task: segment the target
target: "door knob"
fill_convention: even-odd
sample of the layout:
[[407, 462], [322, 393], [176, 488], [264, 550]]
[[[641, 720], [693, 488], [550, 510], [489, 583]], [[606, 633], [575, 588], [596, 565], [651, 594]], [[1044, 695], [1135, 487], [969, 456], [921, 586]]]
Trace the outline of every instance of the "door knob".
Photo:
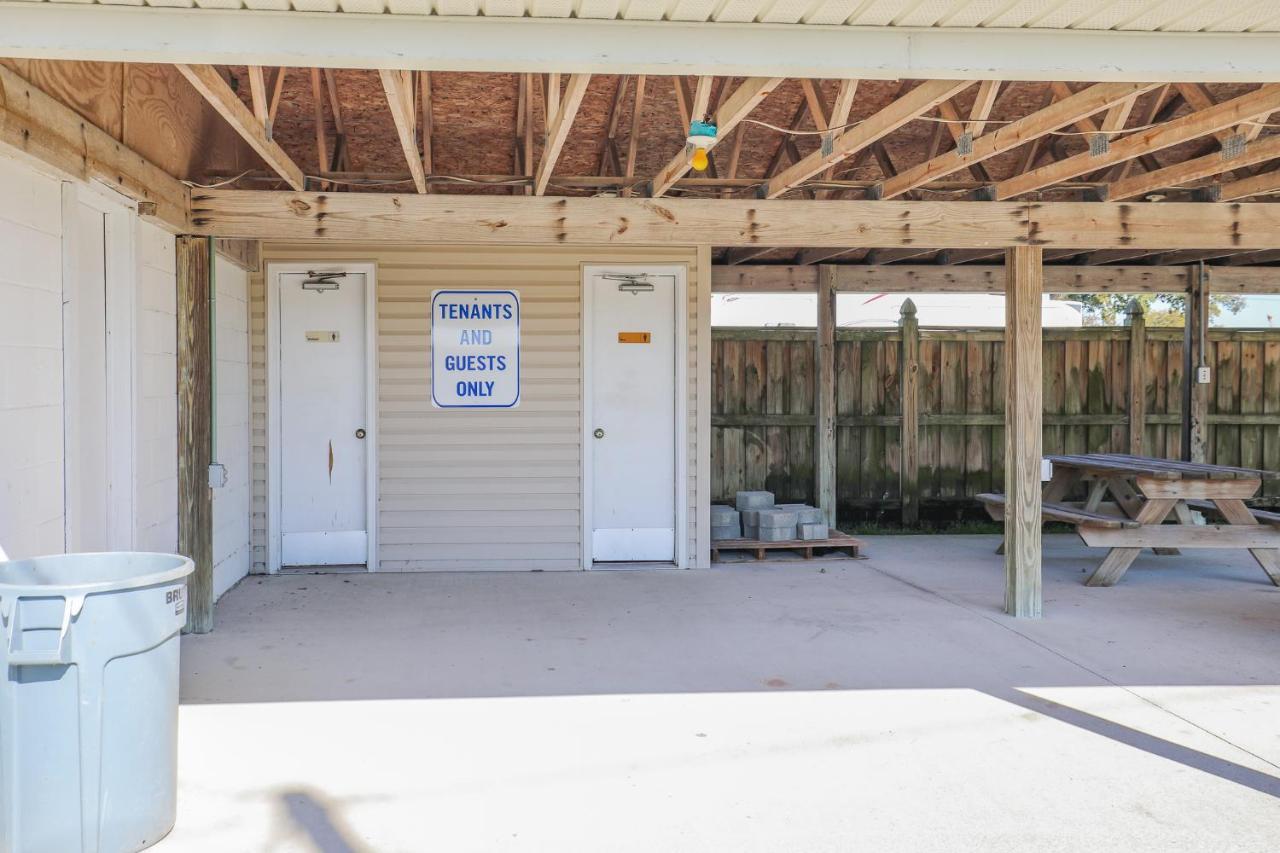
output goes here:
[[364, 439], [366, 436], [366, 430], [363, 428], [356, 429], [354, 434], [357, 439]]
[[595, 429], [593, 434], [596, 439], [602, 439], [605, 435], [605, 431], [600, 428]]

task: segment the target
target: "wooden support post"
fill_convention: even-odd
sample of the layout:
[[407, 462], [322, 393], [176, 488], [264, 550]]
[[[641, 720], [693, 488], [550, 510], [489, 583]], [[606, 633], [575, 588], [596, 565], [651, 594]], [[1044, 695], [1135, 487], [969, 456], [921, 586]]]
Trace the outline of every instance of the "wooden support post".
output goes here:
[[919, 330], [916, 307], [910, 298], [902, 303], [900, 325], [902, 338], [901, 365], [901, 389], [900, 486], [902, 525], [907, 526], [917, 524], [919, 515]]
[[1042, 333], [1041, 306], [1043, 275], [1043, 249], [1038, 246], [1017, 246], [1006, 250], [1005, 406], [1005, 483], [1006, 503], [1005, 522], [1006, 612], [1017, 617], [1036, 618], [1042, 614], [1041, 541], [1042, 371]]
[[1199, 381], [1199, 367], [1208, 367], [1207, 335], [1209, 308], [1209, 283], [1206, 267], [1201, 263], [1189, 267], [1189, 280], [1186, 303], [1184, 335], [1184, 392], [1182, 454], [1184, 461], [1206, 462], [1206, 433], [1210, 385]]
[[837, 520], [836, 455], [835, 335], [836, 321], [836, 269], [831, 266], [822, 266], [819, 271], [815, 372], [817, 385], [815, 392], [817, 418], [815, 448], [815, 493], [818, 507], [824, 511], [828, 525], [835, 529]]
[[187, 631], [206, 634], [213, 628], [212, 493], [208, 481], [212, 450], [212, 422], [210, 280], [211, 248], [209, 238], [179, 237], [176, 242], [177, 264], [177, 365], [178, 398], [177, 413], [178, 443], [178, 551], [193, 560], [196, 569], [187, 582]]
[[1130, 300], [1127, 311], [1127, 320], [1130, 331], [1129, 364], [1129, 452], [1134, 455], [1145, 455], [1146, 395], [1146, 336], [1145, 313], [1141, 303], [1135, 298]]

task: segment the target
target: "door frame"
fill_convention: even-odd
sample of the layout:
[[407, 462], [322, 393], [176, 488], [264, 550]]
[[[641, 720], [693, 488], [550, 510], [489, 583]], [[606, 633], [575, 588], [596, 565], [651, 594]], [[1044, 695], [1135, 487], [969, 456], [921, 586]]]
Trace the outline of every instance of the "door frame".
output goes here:
[[632, 273], [644, 271], [675, 278], [674, 366], [675, 416], [673, 425], [675, 454], [674, 466], [675, 494], [674, 543], [675, 567], [688, 569], [688, 447], [689, 443], [688, 416], [688, 263], [622, 263], [618, 264], [586, 263], [581, 265], [582, 317], [580, 330], [581, 358], [580, 376], [582, 409], [581, 420], [582, 566], [584, 570], [593, 570], [593, 498], [594, 484], [592, 432], [593, 391], [591, 370], [593, 365], [594, 297], [591, 281], [594, 275], [610, 272]]
[[366, 531], [366, 568], [370, 573], [378, 570], [378, 431], [377, 414], [378, 373], [377, 364], [377, 264], [371, 261], [349, 261], [337, 262], [316, 261], [312, 262], [268, 262], [265, 266], [266, 385], [267, 441], [267, 570], [274, 575], [281, 570], [281, 495], [280, 339], [279, 321], [280, 303], [280, 274], [303, 273], [314, 270], [365, 274], [365, 351], [366, 495], [365, 521]]
[[72, 425], [79, 421], [79, 389], [73, 369], [79, 341], [65, 333], [81, 311], [79, 298], [68, 298], [69, 288], [78, 288], [79, 263], [77, 255], [82, 237], [77, 223], [80, 204], [104, 215], [104, 318], [106, 329], [105, 401], [106, 477], [106, 547], [110, 550], [133, 550], [136, 541], [137, 465], [141, 443], [136, 427], [139, 415], [137, 346], [139, 273], [137, 261], [136, 203], [102, 185], [65, 181], [61, 183], [62, 320], [63, 496], [64, 550], [70, 550], [78, 521], [71, 496], [79, 486], [76, 475], [78, 447]]

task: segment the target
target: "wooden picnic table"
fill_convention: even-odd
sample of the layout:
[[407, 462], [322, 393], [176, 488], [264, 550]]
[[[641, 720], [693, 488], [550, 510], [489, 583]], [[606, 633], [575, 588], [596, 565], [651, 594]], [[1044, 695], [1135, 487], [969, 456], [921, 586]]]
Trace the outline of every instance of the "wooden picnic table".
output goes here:
[[[1110, 586], [1117, 582], [1144, 548], [1151, 548], [1158, 554], [1177, 554], [1181, 548], [1208, 549], [1247, 549], [1275, 585], [1280, 586], [1280, 513], [1249, 509], [1243, 501], [1256, 495], [1264, 479], [1280, 479], [1280, 472], [1159, 459], [1123, 454], [1050, 455], [1054, 473], [1042, 493], [1042, 518], [1072, 523], [1086, 544], [1111, 549], [1087, 582], [1090, 586]], [[1004, 495], [979, 495], [993, 518], [1003, 518]], [[1089, 487], [1085, 502], [1065, 502], [1069, 492], [1082, 483]], [[1215, 523], [1197, 524], [1192, 510], [1213, 515]]]

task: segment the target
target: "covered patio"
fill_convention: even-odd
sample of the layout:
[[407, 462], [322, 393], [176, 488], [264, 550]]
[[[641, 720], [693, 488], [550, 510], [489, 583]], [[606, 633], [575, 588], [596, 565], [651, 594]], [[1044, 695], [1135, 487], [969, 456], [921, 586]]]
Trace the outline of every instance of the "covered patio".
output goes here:
[[1099, 590], [1080, 585], [1097, 555], [1066, 534], [1045, 536], [1045, 596], [1055, 618], [1014, 624], [1000, 614], [1001, 565], [991, 557], [995, 536], [870, 537], [870, 559], [727, 564], [707, 571], [398, 575], [294, 574], [246, 579], [218, 604], [218, 632], [183, 639], [179, 827], [157, 850], [613, 849], [628, 850], [1067, 849], [1269, 850], [1280, 828], [1280, 744], [1273, 721], [1280, 706], [1276, 590], [1243, 552], [1140, 557], [1122, 585]]

